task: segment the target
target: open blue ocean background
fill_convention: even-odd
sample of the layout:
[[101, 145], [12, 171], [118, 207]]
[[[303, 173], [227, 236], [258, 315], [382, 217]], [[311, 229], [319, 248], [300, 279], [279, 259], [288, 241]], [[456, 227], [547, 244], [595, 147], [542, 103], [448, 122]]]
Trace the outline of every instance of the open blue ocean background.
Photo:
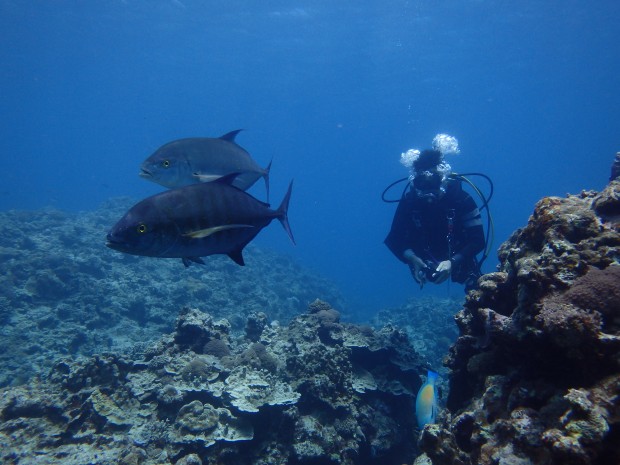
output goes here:
[[[276, 221], [259, 235], [255, 244], [295, 257], [300, 263], [337, 282], [360, 316], [423, 294], [460, 295], [458, 285], [416, 288], [407, 270], [383, 245], [396, 205], [381, 202], [381, 192], [390, 183], [408, 174], [399, 162], [400, 154], [410, 148], [428, 148], [435, 134], [447, 133], [459, 139], [461, 153], [448, 160], [457, 172], [479, 171], [491, 177], [496, 187], [491, 207], [496, 227], [494, 249], [527, 220], [539, 198], [601, 188], [606, 184], [613, 155], [620, 149], [620, 1], [585, 2], [576, 0], [522, 1], [463, 0], [307, 1], [174, 0], [30, 1], [0, 0], [0, 210], [54, 208], [72, 211], [94, 210], [111, 197], [144, 198], [163, 189], [138, 177], [139, 164], [161, 145], [176, 138], [204, 136], [215, 137], [243, 127], [237, 141], [264, 167], [272, 158], [271, 201], [277, 206], [290, 179], [295, 179], [289, 217], [298, 244], [294, 248]], [[250, 192], [262, 200], [266, 194], [261, 180]], [[484, 269], [492, 272], [497, 262], [493, 252]], [[101, 230], [101, 248], [105, 247], [105, 230]]]

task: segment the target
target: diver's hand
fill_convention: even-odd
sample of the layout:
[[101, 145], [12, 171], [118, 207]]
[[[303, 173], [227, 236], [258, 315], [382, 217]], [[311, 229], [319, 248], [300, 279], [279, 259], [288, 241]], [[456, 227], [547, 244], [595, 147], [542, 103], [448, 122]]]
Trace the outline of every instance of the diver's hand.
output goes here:
[[407, 249], [403, 255], [409, 266], [413, 279], [420, 285], [420, 290], [426, 282], [426, 276], [423, 270], [427, 268], [427, 266], [423, 260], [416, 256], [414, 252], [410, 249]]
[[439, 263], [433, 275], [434, 282], [438, 284], [443, 282], [450, 277], [451, 273], [451, 260], [446, 260]]

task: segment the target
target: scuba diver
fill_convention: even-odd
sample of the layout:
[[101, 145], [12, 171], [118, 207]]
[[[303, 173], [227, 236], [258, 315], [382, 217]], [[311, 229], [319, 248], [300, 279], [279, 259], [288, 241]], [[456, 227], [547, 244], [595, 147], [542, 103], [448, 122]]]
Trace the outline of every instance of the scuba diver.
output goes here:
[[[413, 279], [423, 287], [426, 282], [438, 284], [448, 279], [465, 285], [465, 291], [475, 288], [481, 275], [480, 266], [488, 255], [489, 241], [484, 232], [481, 214], [483, 208], [487, 209], [488, 231], [492, 229], [492, 223], [488, 208], [488, 202], [492, 194], [492, 183], [488, 177], [479, 173], [468, 173], [485, 177], [491, 185], [491, 194], [486, 198], [465, 176], [451, 172], [451, 166], [443, 160], [445, 155], [458, 153], [458, 141], [453, 137], [440, 133], [433, 141], [433, 148], [424, 151], [410, 150], [401, 155], [401, 163], [410, 168], [411, 176], [392, 183], [383, 193], [382, 199], [387, 202], [398, 202], [391, 229], [384, 242], [393, 254], [401, 261], [409, 266]], [[385, 193], [394, 185], [405, 180], [409, 181], [399, 200], [385, 200]], [[483, 205], [480, 209], [470, 194], [463, 189], [462, 182], [467, 182], [482, 199]], [[485, 253], [480, 261], [476, 257], [484, 249]]]

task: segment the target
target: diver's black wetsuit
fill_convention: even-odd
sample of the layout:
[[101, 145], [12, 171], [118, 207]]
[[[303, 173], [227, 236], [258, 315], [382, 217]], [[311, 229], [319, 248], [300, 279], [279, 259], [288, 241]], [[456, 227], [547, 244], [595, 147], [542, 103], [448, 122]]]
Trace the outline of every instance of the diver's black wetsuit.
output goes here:
[[[453, 281], [461, 283], [472, 278], [471, 273], [479, 273], [475, 257], [485, 246], [484, 232], [478, 207], [471, 196], [462, 189], [461, 181], [451, 179], [446, 188], [446, 192], [438, 201], [432, 202], [419, 198], [412, 189], [401, 199], [397, 208], [390, 231], [384, 242], [394, 255], [404, 263], [408, 263], [402, 253], [407, 249], [411, 249], [417, 256], [426, 261], [431, 261], [435, 264], [450, 258], [452, 262], [451, 277]], [[453, 217], [450, 234], [449, 217]], [[450, 236], [450, 248], [448, 242], [448, 236]]]

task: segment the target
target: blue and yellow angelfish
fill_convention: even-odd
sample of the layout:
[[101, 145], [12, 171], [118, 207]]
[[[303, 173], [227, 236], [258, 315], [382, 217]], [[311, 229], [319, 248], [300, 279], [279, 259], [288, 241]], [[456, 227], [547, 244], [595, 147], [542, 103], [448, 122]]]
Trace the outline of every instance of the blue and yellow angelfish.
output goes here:
[[428, 370], [427, 380], [421, 387], [418, 392], [416, 399], [416, 415], [419, 429], [423, 429], [425, 425], [434, 423], [436, 419], [437, 409], [437, 389], [435, 383], [439, 374], [431, 370]]

